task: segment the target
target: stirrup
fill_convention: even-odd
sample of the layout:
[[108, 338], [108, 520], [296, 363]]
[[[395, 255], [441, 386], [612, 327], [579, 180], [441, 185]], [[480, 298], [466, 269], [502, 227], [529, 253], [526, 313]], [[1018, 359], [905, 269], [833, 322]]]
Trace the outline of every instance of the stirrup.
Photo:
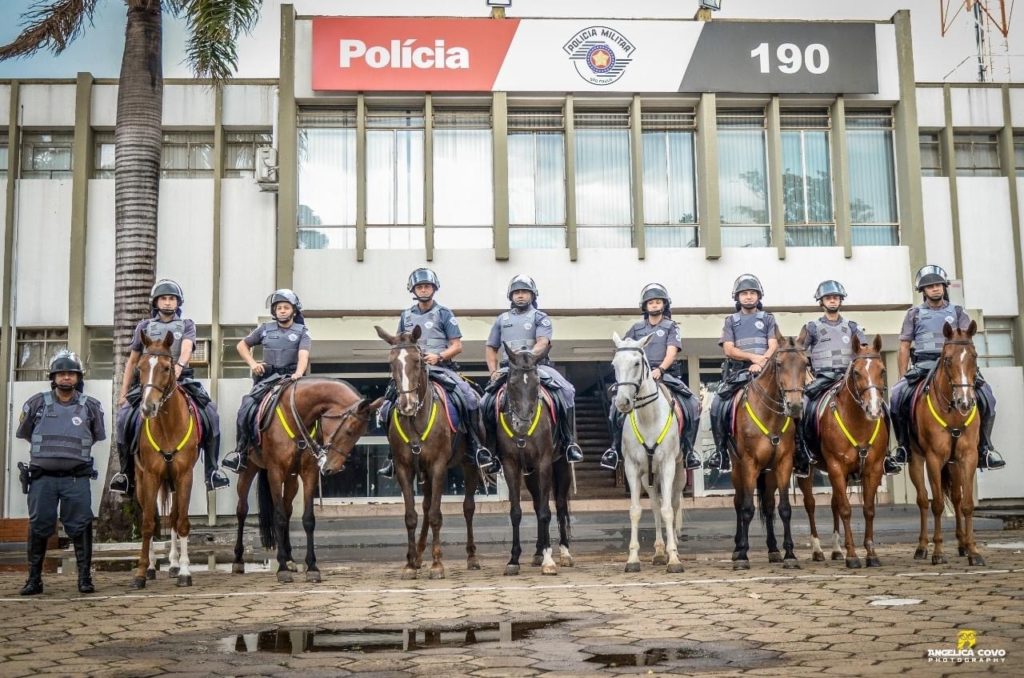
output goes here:
[[979, 452], [978, 468], [985, 470], [998, 470], [1004, 468], [1006, 464], [1000, 453], [993, 449], [987, 449]]
[[793, 471], [796, 477], [801, 479], [809, 477], [811, 473], [810, 465], [803, 467], [797, 467], [795, 464]]
[[225, 456], [221, 463], [221, 467], [225, 468], [232, 471], [237, 474], [241, 473], [246, 467], [246, 463], [242, 452], [234, 451]]
[[384, 466], [383, 466], [378, 470], [378, 474], [388, 479], [394, 479], [395, 471], [395, 467], [394, 462], [392, 458], [388, 458]]
[[566, 448], [565, 455], [567, 462], [571, 464], [582, 462], [584, 458], [584, 455], [579, 445], [574, 441], [568, 444]]
[[723, 453], [721, 450], [715, 449], [706, 462], [709, 469], [716, 469], [723, 473], [731, 472], [731, 465], [728, 453]]
[[890, 476], [898, 475], [902, 471], [902, 466], [895, 459], [890, 456], [886, 456], [883, 461], [883, 475]]
[[887, 459], [891, 459], [893, 463], [900, 465], [904, 465], [908, 463], [908, 456], [906, 447], [899, 445], [887, 456]]
[[118, 494], [127, 494], [129, 489], [129, 482], [126, 474], [119, 472], [114, 475], [111, 479], [108, 491]]
[[619, 454], [615, 448], [608, 448], [602, 455], [600, 462], [600, 466], [605, 469], [614, 471], [618, 466], [620, 461]]
[[227, 476], [218, 469], [214, 468], [206, 482], [208, 492], [230, 486], [230, 482]]

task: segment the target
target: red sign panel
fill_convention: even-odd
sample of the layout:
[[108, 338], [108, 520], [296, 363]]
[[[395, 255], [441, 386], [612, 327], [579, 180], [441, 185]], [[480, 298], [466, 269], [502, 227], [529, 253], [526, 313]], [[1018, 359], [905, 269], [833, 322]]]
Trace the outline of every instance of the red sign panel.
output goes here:
[[312, 85], [314, 90], [326, 91], [490, 91], [518, 27], [520, 20], [467, 19], [361, 18], [313, 17]]

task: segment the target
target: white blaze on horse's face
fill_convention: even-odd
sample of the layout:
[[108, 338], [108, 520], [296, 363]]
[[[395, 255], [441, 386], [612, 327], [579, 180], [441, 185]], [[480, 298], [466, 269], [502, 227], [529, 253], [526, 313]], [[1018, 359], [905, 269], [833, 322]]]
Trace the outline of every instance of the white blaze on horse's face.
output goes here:
[[158, 364], [158, 357], [153, 355], [148, 358], [149, 369], [146, 381], [142, 388], [143, 396], [143, 403], [141, 407], [143, 417], [150, 418], [157, 414], [159, 397], [158, 393], [156, 402], [150, 399], [152, 397], [147, 392], [147, 387], [151, 387], [151, 390], [157, 390], [153, 382], [154, 375]]
[[[639, 390], [641, 381], [644, 376], [643, 366], [644, 360], [642, 351], [636, 350], [620, 350], [615, 353], [612, 362], [615, 374], [615, 381], [617, 385], [613, 401], [614, 406], [622, 413], [627, 413], [633, 409], [635, 400]], [[639, 343], [626, 339], [617, 344], [617, 349], [638, 348]]]
[[958, 367], [958, 374], [953, 375], [955, 382], [960, 385], [953, 388], [953, 402], [961, 414], [965, 414], [974, 406], [975, 400], [973, 385], [973, 380], [968, 376], [966, 368], [969, 357], [969, 352], [967, 347], [962, 347], [960, 353]]
[[880, 418], [884, 415], [884, 402], [882, 395], [885, 383], [877, 384], [871, 379], [873, 363], [879, 358], [863, 358], [864, 370], [868, 387], [877, 387], [865, 389], [866, 398], [863, 402], [868, 417], [872, 420], [876, 420]]
[[399, 350], [396, 360], [398, 367], [398, 381], [400, 394], [397, 403], [399, 410], [403, 415], [410, 416], [414, 413], [416, 405], [412, 391], [407, 365], [410, 358], [408, 349], [403, 348]]

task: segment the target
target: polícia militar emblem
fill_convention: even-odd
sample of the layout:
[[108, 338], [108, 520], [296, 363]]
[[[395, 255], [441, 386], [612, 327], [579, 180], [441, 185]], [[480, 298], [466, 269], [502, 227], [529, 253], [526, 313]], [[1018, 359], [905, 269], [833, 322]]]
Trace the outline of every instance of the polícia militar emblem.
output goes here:
[[580, 77], [592, 84], [600, 86], [608, 85], [617, 81], [631, 62], [636, 49], [635, 45], [615, 29], [605, 26], [590, 26], [579, 31], [563, 45], [563, 49], [568, 56]]

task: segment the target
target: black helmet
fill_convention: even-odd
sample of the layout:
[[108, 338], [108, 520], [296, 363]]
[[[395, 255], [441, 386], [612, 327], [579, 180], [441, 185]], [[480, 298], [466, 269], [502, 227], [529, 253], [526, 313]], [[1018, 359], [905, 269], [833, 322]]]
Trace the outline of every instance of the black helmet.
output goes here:
[[75, 353], [67, 349], [62, 349], [50, 360], [48, 379], [53, 380], [56, 374], [62, 372], [76, 372], [80, 377], [84, 377], [84, 369], [80, 360]]
[[430, 268], [418, 268], [412, 272], [409, 276], [407, 284], [407, 291], [412, 292], [416, 285], [425, 283], [429, 283], [434, 287], [435, 291], [439, 290], [440, 284], [438, 277]]
[[184, 301], [182, 288], [177, 282], [172, 279], [165, 278], [157, 281], [153, 286], [151, 290], [150, 297], [151, 306], [155, 308], [157, 299], [161, 296], [169, 295], [177, 298], [179, 307], [183, 305]]
[[273, 312], [275, 304], [282, 302], [286, 302], [292, 305], [296, 312], [300, 312], [303, 308], [297, 295], [291, 289], [283, 288], [274, 291], [267, 299], [267, 306]]
[[534, 280], [530, 277], [524, 274], [518, 274], [511, 279], [508, 288], [507, 297], [511, 302], [513, 292], [519, 290], [526, 290], [531, 292], [535, 300], [540, 296]]
[[671, 299], [665, 287], [659, 283], [650, 283], [644, 287], [641, 294], [641, 298], [639, 306], [641, 311], [646, 311], [646, 303], [653, 299], [662, 299], [665, 303], [666, 307], [671, 305]]
[[923, 288], [931, 285], [940, 283], [946, 286], [950, 284], [948, 273], [942, 268], [936, 265], [926, 265], [917, 272], [915, 279], [915, 287], [917, 291], [923, 291]]
[[815, 292], [814, 297], [816, 301], [820, 302], [823, 297], [829, 295], [838, 295], [841, 299], [845, 299], [847, 295], [845, 288], [842, 284], [835, 280], [827, 280], [820, 283]]
[[759, 301], [764, 295], [763, 288], [758, 278], [752, 274], [744, 273], [737, 278], [734, 283], [732, 293], [732, 298], [738, 302], [738, 296], [740, 292], [749, 290], [756, 291], [759, 296]]

